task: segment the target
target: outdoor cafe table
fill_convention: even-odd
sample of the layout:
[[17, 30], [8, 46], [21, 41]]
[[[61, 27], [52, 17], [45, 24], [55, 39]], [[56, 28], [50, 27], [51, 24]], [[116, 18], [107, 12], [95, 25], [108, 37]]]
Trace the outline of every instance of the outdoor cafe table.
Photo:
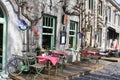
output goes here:
[[105, 50], [110, 51], [116, 51], [116, 49], [114, 48], [108, 48]]
[[86, 56], [90, 54], [94, 55], [98, 55], [99, 53], [99, 52], [88, 50], [89, 51], [84, 51], [82, 52], [83, 56]]
[[65, 58], [67, 55], [67, 53], [65, 52], [56, 51], [52, 51], [52, 56], [57, 57], [59, 57], [59, 62], [61, 65], [60, 69], [61, 69], [62, 72], [63, 70], [63, 66], [65, 59]]
[[57, 73], [57, 64], [59, 60], [59, 58], [58, 57], [48, 56], [37, 56], [38, 60], [42, 59], [46, 59], [44, 60], [48, 61], [48, 79], [50, 79], [50, 63], [52, 63], [55, 67], [55, 77]]
[[65, 52], [55, 51], [52, 51], [52, 56], [58, 56], [56, 57], [61, 56], [65, 56], [63, 57], [67, 56], [67, 53]]
[[88, 53], [94, 55], [98, 55], [100, 53], [98, 52], [89, 50], [88, 52], [87, 50]]

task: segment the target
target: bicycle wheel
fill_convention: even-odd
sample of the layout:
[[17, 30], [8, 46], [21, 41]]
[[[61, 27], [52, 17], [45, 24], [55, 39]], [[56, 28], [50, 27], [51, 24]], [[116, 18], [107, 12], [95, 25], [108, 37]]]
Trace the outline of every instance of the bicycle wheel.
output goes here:
[[10, 60], [7, 65], [8, 73], [12, 75], [13, 74], [14, 74], [18, 75], [22, 73], [22, 69], [21, 71], [23, 64], [24, 66], [23, 59], [19, 58], [15, 58], [11, 60]]

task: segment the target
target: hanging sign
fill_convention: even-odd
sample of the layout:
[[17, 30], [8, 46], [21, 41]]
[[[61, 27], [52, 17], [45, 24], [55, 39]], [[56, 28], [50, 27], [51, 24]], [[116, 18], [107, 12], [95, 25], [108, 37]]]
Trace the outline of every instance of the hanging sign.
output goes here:
[[84, 35], [80, 32], [77, 34], [79, 35], [79, 39], [81, 39], [83, 36]]
[[21, 31], [26, 31], [28, 29], [28, 25], [23, 19], [19, 19], [18, 24], [18, 29]]

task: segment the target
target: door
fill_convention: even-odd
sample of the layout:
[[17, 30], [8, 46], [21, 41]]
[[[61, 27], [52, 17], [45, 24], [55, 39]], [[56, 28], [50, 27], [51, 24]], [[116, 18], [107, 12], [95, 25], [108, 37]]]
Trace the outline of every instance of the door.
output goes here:
[[6, 59], [7, 59], [6, 52], [6, 35], [7, 31], [6, 24], [7, 20], [6, 22], [7, 17], [6, 19], [6, 12], [5, 14], [4, 10], [0, 4], [0, 73], [5, 73], [6, 71], [6, 62], [7, 64]]
[[3, 24], [0, 23], [0, 71], [2, 71], [2, 59], [3, 53], [2, 55], [3, 51], [2, 53], [3, 45]]

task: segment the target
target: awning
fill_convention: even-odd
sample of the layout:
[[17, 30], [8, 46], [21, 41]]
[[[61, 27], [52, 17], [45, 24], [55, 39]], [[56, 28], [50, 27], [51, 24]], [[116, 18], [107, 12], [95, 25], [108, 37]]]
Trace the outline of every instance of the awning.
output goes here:
[[115, 29], [116, 33], [120, 33], [120, 28], [117, 28]]

